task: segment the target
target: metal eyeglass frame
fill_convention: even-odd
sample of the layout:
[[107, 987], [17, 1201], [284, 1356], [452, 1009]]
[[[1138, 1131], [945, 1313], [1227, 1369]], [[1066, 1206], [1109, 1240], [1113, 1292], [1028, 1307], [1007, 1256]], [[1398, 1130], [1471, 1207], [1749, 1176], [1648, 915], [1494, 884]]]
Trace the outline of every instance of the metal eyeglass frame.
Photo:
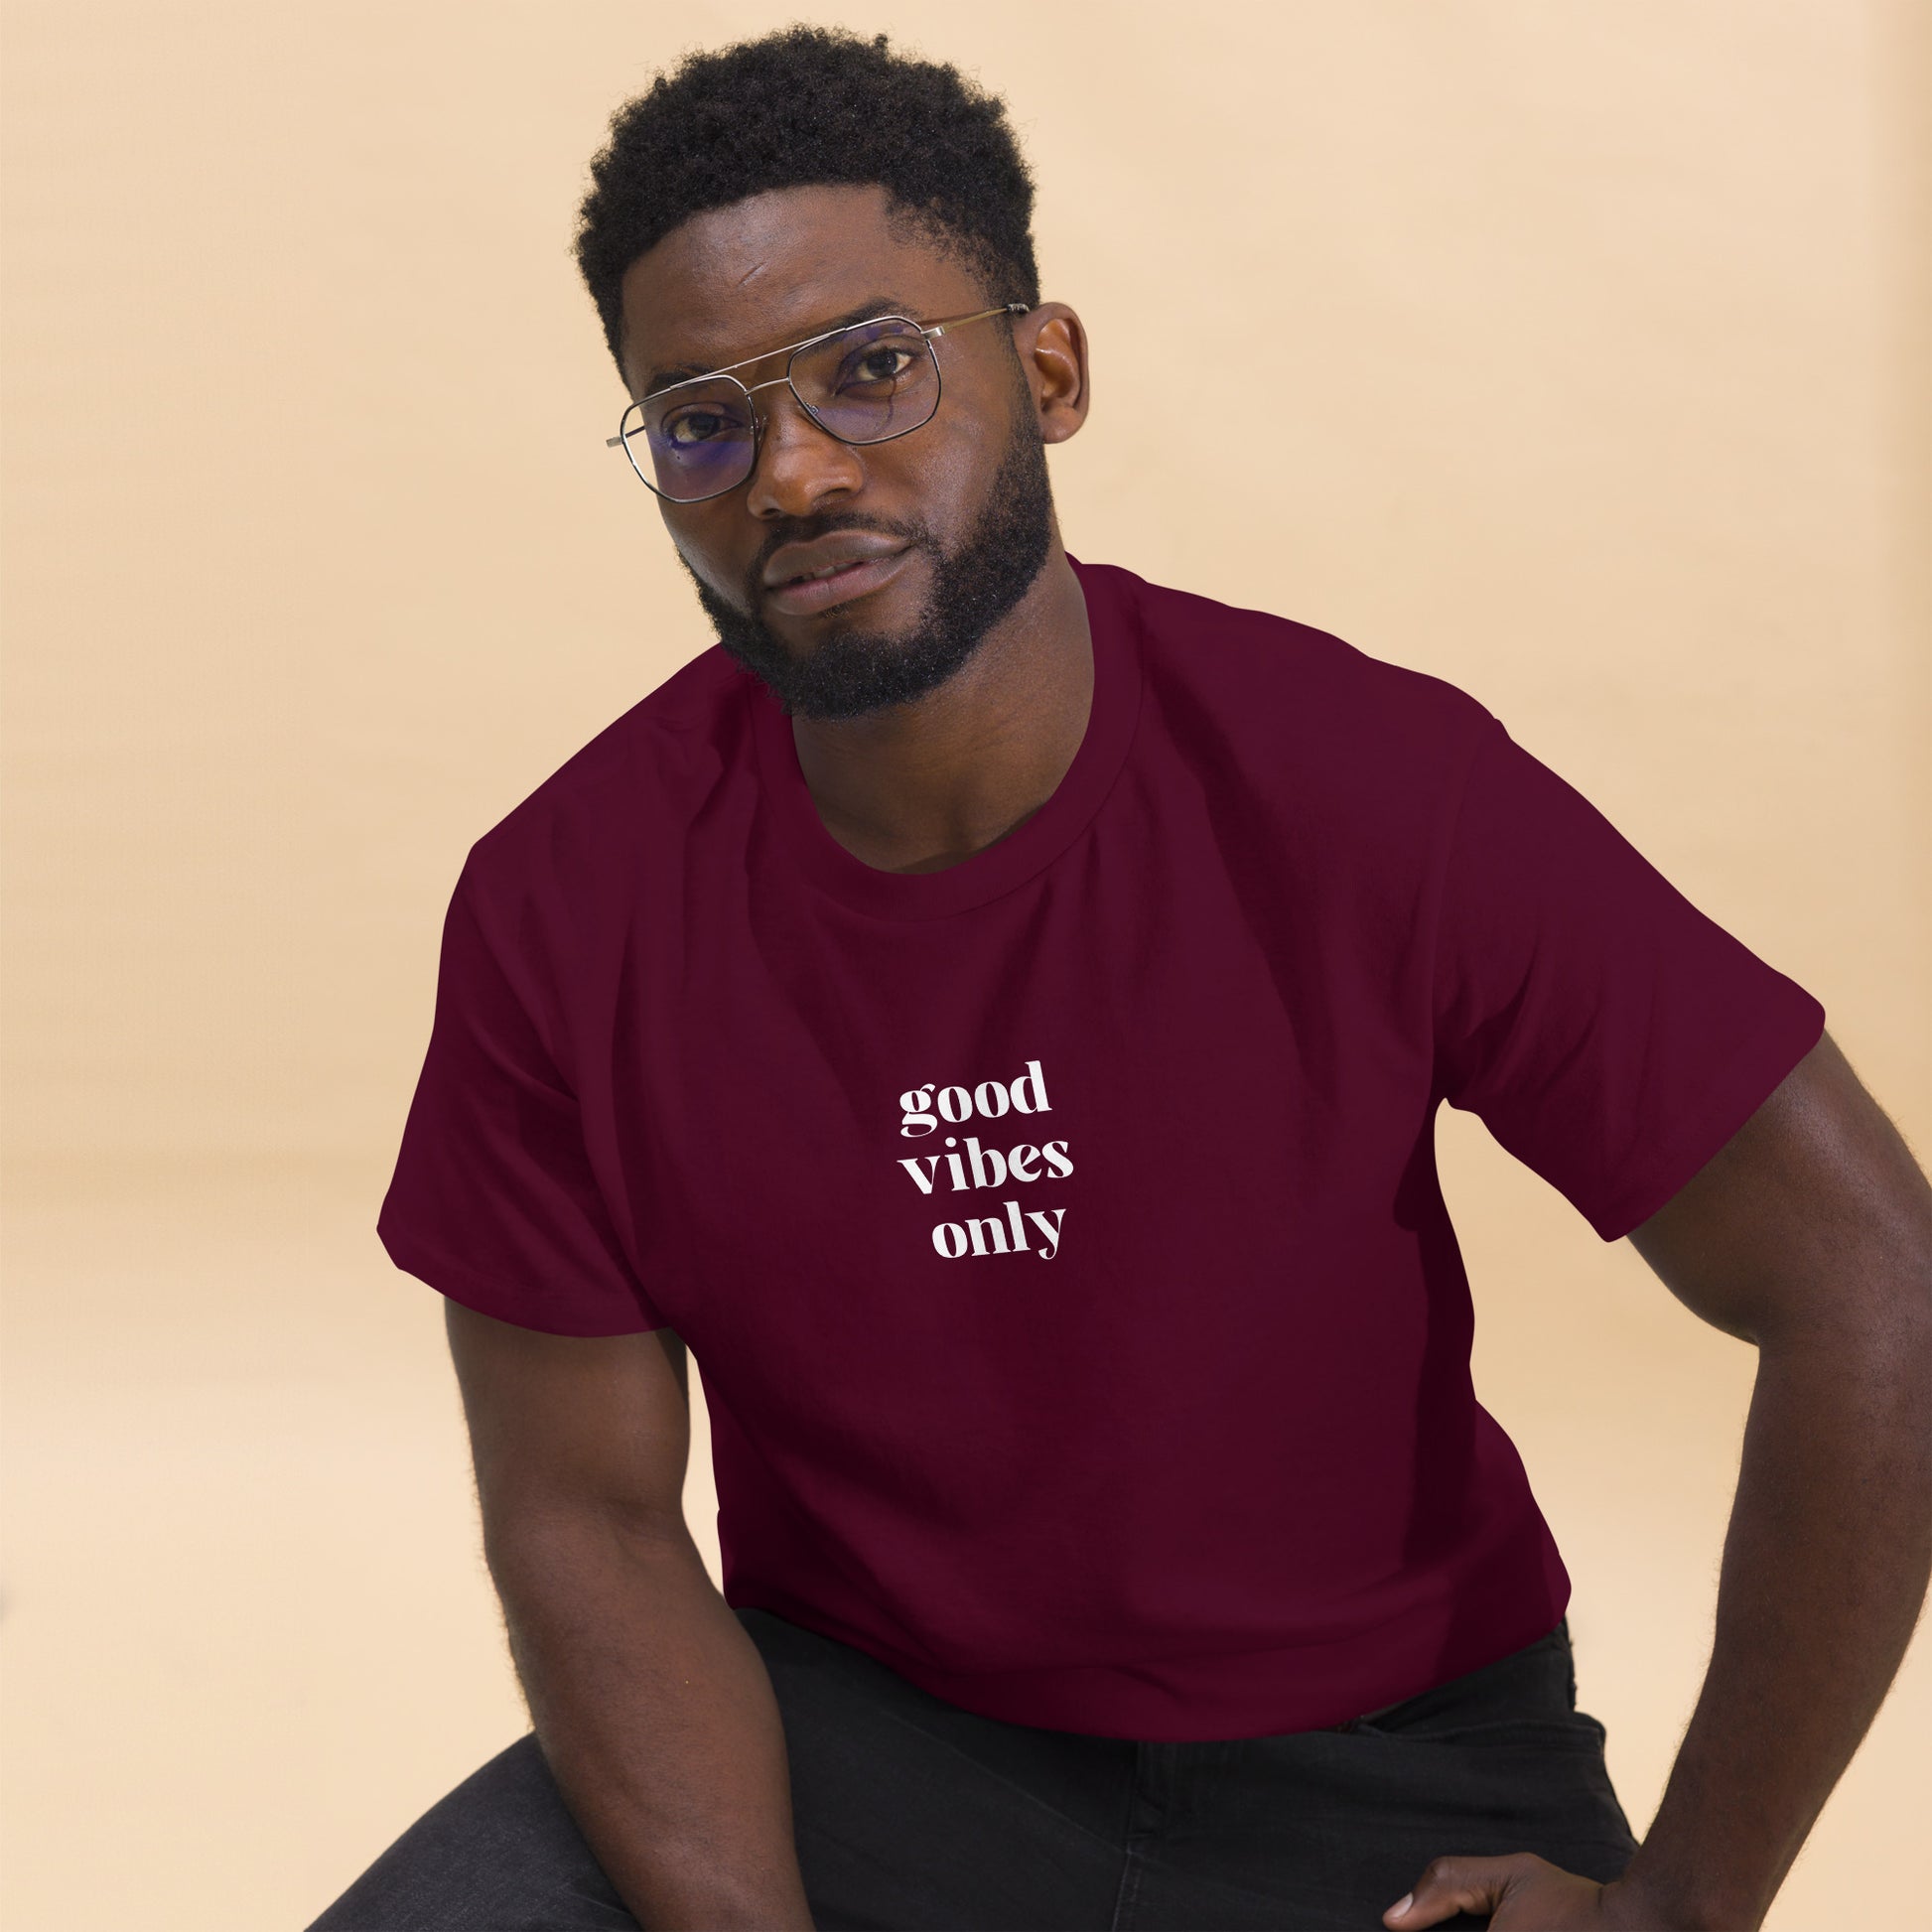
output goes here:
[[[745, 393], [748, 407], [756, 390], [782, 385], [790, 388], [796, 402], [812, 422], [836, 440], [856, 447], [868, 447], [910, 434], [932, 421], [944, 386], [938, 360], [928, 346], [931, 339], [978, 321], [1001, 315], [1024, 315], [1032, 312], [1025, 302], [1011, 303], [922, 325], [907, 317], [889, 314], [859, 319], [801, 341], [651, 391], [625, 407], [624, 419], [643, 403], [683, 387], [724, 377]], [[848, 331], [895, 320], [926, 339], [937, 385], [932, 413], [920, 422], [874, 439], [846, 438], [825, 424], [791, 382], [791, 365], [799, 353]], [[671, 497], [646, 477], [621, 427], [619, 436], [606, 439], [606, 447], [621, 447], [633, 471], [648, 488], [665, 501], [686, 504], [713, 500], [741, 486], [756, 474], [766, 420], [753, 405], [754, 438], [751, 461], [745, 477], [731, 484], [700, 497]], [[787, 356], [785, 374], [765, 382], [746, 386], [731, 371], [764, 361], [782, 353]]]

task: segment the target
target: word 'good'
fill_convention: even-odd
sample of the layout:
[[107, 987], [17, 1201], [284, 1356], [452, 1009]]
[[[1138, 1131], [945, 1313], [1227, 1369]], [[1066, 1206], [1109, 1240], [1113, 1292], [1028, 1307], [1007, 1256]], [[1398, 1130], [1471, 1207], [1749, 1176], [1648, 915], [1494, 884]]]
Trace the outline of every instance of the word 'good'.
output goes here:
[[901, 1136], [911, 1138], [935, 1131], [941, 1121], [957, 1124], [975, 1117], [998, 1118], [1012, 1111], [1030, 1114], [1049, 1111], [1039, 1059], [1031, 1059], [1022, 1073], [1009, 1083], [989, 1079], [970, 1090], [962, 1086], [921, 1086], [898, 1096], [902, 1111]]

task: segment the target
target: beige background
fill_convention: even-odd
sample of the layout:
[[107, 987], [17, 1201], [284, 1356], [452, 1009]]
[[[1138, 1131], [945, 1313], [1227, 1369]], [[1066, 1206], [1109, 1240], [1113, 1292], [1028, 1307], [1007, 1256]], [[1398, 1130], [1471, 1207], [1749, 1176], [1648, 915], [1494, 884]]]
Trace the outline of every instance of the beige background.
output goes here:
[[[568, 251], [573, 214], [609, 113], [672, 57], [790, 17], [756, 5], [8, 2], [4, 11], [6, 1142], [5, 1924], [10, 1932], [301, 1926], [430, 1803], [524, 1727], [479, 1547], [439, 1297], [387, 1263], [372, 1228], [428, 1032], [439, 921], [467, 845], [708, 637], [646, 494], [604, 442], [625, 400]], [[1088, 429], [1051, 458], [1065, 534], [1075, 554], [1309, 621], [1471, 690], [1717, 919], [1822, 999], [1833, 1035], [1917, 1149], [1932, 1147], [1928, 894], [1927, 10], [1900, 0], [1051, 7], [903, 0], [815, 16], [897, 33], [1005, 92], [1036, 171], [1045, 287], [1089, 324], [1098, 397]], [[1477, 1387], [1519, 1445], [1572, 1572], [1582, 1703], [1608, 1724], [1611, 1772], [1641, 1833], [1700, 1681], [1753, 1357], [1695, 1318], [1466, 1117], [1444, 1111], [1441, 1162], [1478, 1295]], [[1921, 1641], [1771, 1914], [1778, 1932], [1888, 1922], [1921, 1895], [1932, 1673]], [[1230, 338], [1257, 345], [1253, 390], [1199, 409], [1175, 379]], [[716, 1561], [707, 1445], [699, 1434], [688, 1506]]]

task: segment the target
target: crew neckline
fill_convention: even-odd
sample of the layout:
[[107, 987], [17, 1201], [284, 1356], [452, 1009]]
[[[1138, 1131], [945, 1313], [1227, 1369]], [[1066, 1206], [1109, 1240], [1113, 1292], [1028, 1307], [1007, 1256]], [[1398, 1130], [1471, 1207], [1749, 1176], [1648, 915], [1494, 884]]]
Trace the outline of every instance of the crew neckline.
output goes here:
[[1124, 764], [1138, 719], [1143, 683], [1142, 639], [1128, 573], [1111, 566], [1086, 565], [1067, 555], [1086, 602], [1094, 663], [1094, 682], [1086, 728], [1073, 759], [1046, 801], [1013, 832], [955, 865], [935, 872], [904, 874], [874, 868], [850, 852], [826, 830], [799, 764], [789, 717], [757, 680], [746, 680], [745, 701], [751, 705], [764, 799], [789, 862], [818, 889], [855, 909], [884, 918], [919, 919], [943, 916], [989, 901], [1025, 883], [1060, 856], [1090, 823]]

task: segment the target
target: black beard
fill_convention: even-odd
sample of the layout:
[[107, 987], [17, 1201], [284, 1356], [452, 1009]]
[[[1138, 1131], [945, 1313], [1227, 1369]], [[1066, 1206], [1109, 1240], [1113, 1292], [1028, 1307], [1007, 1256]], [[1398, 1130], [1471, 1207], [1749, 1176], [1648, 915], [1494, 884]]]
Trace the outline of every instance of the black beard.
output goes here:
[[833, 514], [796, 520], [770, 533], [747, 581], [746, 604], [755, 612], [761, 596], [763, 563], [782, 543], [809, 541], [840, 530], [866, 529], [899, 536], [934, 559], [934, 585], [909, 633], [901, 636], [838, 625], [836, 609], [809, 649], [798, 657], [758, 618], [725, 602], [679, 554], [722, 645], [742, 668], [762, 680], [786, 713], [826, 719], [848, 718], [916, 699], [951, 678], [1035, 583], [1050, 551], [1052, 504], [1042, 443], [1022, 415], [994, 477], [986, 506], [960, 549], [948, 554], [923, 526]]

